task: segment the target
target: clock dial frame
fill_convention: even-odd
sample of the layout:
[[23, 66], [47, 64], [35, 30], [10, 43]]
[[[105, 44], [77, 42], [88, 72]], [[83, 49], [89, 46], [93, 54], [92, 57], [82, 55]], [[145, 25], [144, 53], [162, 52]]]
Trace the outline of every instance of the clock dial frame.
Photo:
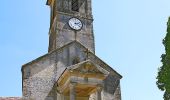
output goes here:
[[72, 27], [72, 29], [77, 31], [82, 29], [83, 25], [81, 21], [82, 20], [80, 20], [77, 18], [74, 17], [69, 19], [68, 23], [70, 27], [71, 29]]

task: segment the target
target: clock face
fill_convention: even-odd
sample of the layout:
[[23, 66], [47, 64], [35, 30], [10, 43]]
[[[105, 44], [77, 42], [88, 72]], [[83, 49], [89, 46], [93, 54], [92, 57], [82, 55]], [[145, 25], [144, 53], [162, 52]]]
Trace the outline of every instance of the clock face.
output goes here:
[[80, 30], [81, 29], [83, 25], [81, 21], [79, 19], [75, 18], [71, 18], [68, 23], [71, 28], [75, 30]]

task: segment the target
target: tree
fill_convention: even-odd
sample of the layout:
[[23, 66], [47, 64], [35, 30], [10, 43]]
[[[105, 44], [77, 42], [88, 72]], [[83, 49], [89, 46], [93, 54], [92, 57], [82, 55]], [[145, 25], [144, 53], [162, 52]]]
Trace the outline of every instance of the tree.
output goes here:
[[161, 58], [162, 65], [158, 70], [157, 82], [156, 83], [158, 87], [161, 91], [164, 91], [164, 100], [170, 100], [170, 16], [169, 19], [167, 23], [167, 33], [164, 39], [163, 40], [163, 44], [165, 47], [165, 54], [162, 54]]

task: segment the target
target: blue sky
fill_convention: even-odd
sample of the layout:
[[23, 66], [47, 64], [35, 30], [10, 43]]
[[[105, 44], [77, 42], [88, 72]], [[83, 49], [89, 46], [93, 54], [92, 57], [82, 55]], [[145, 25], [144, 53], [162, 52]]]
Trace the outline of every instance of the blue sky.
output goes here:
[[[166, 31], [166, 23], [170, 14], [170, 0], [93, 0], [94, 30], [95, 35], [96, 55], [100, 57], [103, 60], [111, 66], [123, 76], [121, 82], [122, 100], [162, 100], [162, 92], [158, 90], [155, 83], [156, 81], [157, 70], [160, 65], [161, 67], [160, 58], [161, 54], [164, 53], [164, 48], [162, 44], [162, 39], [164, 38]], [[50, 16], [49, 11], [49, 7], [45, 5], [46, 0], [2, 0], [0, 4], [0, 62], [0, 96], [22, 96], [21, 77], [21, 65], [22, 65], [42, 55], [47, 53], [48, 45], [48, 38], [49, 20]]]

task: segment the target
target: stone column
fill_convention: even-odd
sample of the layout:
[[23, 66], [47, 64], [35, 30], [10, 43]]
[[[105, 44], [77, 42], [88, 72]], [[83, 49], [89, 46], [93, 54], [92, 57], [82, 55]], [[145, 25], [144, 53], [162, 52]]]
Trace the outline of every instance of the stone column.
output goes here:
[[76, 93], [75, 89], [76, 83], [70, 83], [70, 100], [76, 100]]
[[100, 87], [97, 87], [96, 98], [96, 100], [101, 100], [101, 95], [102, 87], [98, 86]]

